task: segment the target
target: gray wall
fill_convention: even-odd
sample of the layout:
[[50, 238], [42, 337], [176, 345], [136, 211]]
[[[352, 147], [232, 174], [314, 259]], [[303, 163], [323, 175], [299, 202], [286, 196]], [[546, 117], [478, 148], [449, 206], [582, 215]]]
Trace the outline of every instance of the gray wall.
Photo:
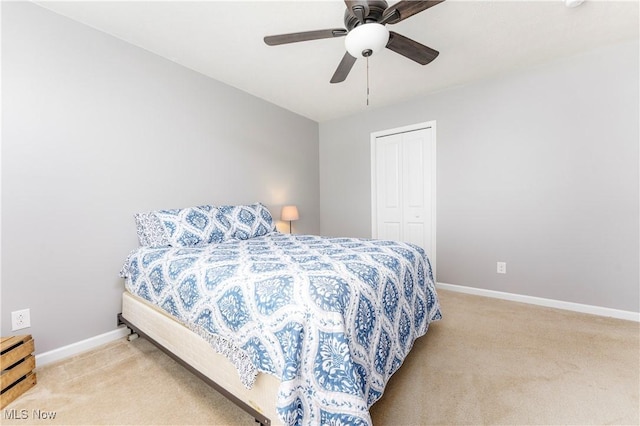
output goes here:
[[[631, 41], [496, 78], [437, 93], [422, 99], [320, 124], [320, 168], [321, 232], [326, 235], [371, 236], [370, 181], [370, 132], [433, 120], [437, 123], [437, 280], [441, 282], [639, 312], [639, 42]], [[507, 261], [507, 275], [496, 275], [496, 261]]]
[[293, 226], [300, 233], [319, 233], [318, 124], [33, 4], [2, 2], [2, 335], [10, 335], [10, 311], [30, 307], [33, 327], [24, 331], [34, 335], [38, 353], [73, 343], [114, 329], [124, 283], [117, 274], [129, 251], [137, 245], [133, 213], [140, 211], [205, 204], [264, 202], [278, 218], [281, 204], [297, 203], [302, 218]]

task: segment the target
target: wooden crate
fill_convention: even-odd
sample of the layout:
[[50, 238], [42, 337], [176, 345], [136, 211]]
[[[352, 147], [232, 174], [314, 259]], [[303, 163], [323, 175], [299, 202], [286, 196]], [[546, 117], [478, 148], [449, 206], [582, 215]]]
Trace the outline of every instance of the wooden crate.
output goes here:
[[1, 380], [0, 409], [4, 408], [10, 403], [36, 384], [36, 374], [33, 370], [35, 369], [34, 342], [31, 335], [21, 335], [23, 336], [2, 337], [0, 341], [0, 358]]

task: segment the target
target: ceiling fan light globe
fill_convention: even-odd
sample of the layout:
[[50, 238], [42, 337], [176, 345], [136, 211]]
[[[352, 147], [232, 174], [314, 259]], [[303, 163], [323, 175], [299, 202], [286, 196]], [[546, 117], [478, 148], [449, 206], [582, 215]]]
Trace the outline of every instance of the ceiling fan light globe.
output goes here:
[[385, 26], [377, 23], [367, 23], [358, 26], [351, 30], [347, 35], [345, 39], [345, 47], [351, 56], [358, 58], [362, 58], [376, 53], [384, 48], [388, 42], [389, 38], [389, 32]]

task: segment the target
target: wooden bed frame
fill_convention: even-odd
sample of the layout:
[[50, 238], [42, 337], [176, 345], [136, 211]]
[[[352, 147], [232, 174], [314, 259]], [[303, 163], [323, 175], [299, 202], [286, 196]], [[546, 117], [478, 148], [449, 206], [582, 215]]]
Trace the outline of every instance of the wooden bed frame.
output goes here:
[[123, 296], [123, 310], [117, 317], [118, 326], [124, 325], [131, 330], [129, 340], [138, 335], [146, 339], [217, 391], [251, 415], [262, 425], [280, 424], [276, 408], [277, 392], [280, 382], [275, 376], [259, 373], [252, 389], [247, 389], [241, 382], [235, 366], [225, 357], [217, 352], [201, 337], [163, 312], [137, 297], [125, 292]]

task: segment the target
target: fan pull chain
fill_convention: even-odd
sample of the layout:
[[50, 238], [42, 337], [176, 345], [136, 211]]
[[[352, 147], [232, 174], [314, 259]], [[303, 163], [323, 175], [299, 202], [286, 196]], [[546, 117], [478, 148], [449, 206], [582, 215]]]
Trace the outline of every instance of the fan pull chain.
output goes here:
[[366, 105], [369, 106], [369, 58], [367, 55], [366, 60], [366, 82], [367, 86], [366, 97]]

